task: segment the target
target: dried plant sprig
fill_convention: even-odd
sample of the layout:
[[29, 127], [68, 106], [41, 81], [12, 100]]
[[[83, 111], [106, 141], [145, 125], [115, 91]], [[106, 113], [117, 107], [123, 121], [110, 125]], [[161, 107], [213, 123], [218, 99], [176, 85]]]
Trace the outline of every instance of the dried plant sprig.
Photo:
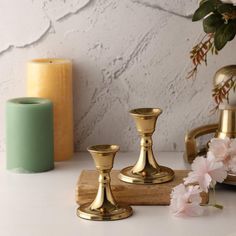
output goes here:
[[231, 77], [223, 83], [221, 84], [216, 85], [216, 86], [213, 90], [213, 91], [212, 95], [217, 105], [217, 109], [219, 105], [219, 104], [223, 102], [223, 100], [229, 101], [229, 93], [232, 88], [235, 93], [236, 89], [236, 79], [235, 77]]
[[[220, 50], [224, 48], [226, 44], [234, 39], [236, 34], [236, 5], [232, 2], [217, 0], [201, 0], [198, 8], [195, 12], [193, 16], [192, 21], [196, 21], [203, 20], [203, 29], [206, 34], [200, 42], [200, 43], [193, 47], [190, 53], [190, 57], [193, 64], [193, 69], [187, 74], [187, 79], [195, 78], [197, 74], [199, 65], [203, 64], [207, 65], [207, 56], [210, 51], [217, 55]], [[233, 78], [227, 82], [223, 85], [220, 85], [214, 90], [212, 95], [218, 107], [220, 103], [224, 100], [228, 101], [230, 89], [234, 89], [235, 92], [235, 79]]]
[[224, 19], [224, 20], [228, 21], [229, 20], [235, 20], [236, 18], [236, 10], [235, 10], [231, 12], [227, 12], [222, 14]]
[[198, 44], [194, 46], [190, 53], [190, 59], [191, 59], [194, 66], [192, 70], [188, 73], [187, 78], [188, 79], [195, 78], [197, 74], [198, 68], [198, 66], [202, 64], [203, 62], [206, 66], [207, 64], [207, 56], [209, 51], [211, 51], [213, 55], [214, 54], [218, 54], [218, 52], [214, 46], [213, 42], [214, 36], [214, 34], [206, 34]]

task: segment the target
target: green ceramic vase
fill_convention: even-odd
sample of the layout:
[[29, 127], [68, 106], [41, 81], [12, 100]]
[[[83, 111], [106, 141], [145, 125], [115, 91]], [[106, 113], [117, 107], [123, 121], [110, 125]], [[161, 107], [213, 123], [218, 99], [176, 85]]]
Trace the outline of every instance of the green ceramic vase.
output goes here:
[[27, 98], [16, 98], [7, 101], [6, 108], [6, 145], [7, 169], [18, 172], [31, 173], [48, 171], [54, 168], [53, 134], [53, 106], [51, 101], [47, 99], [26, 97]]

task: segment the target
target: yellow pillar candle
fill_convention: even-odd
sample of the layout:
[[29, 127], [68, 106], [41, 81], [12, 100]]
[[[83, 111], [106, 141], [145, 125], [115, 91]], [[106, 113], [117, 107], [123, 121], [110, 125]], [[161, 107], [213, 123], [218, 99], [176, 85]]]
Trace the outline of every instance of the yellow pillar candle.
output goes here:
[[61, 161], [70, 159], [73, 155], [73, 109], [72, 86], [72, 64], [70, 60], [60, 59], [34, 59], [28, 63], [28, 73], [27, 92], [28, 96], [33, 97], [40, 97], [49, 99], [53, 102], [54, 122], [54, 161]]

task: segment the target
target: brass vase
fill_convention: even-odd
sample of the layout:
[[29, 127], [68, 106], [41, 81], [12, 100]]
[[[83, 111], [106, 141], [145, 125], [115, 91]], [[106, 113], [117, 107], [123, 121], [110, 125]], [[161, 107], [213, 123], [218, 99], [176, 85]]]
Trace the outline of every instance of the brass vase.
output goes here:
[[[187, 162], [192, 163], [194, 159], [198, 156], [206, 154], [208, 150], [208, 145], [209, 139], [202, 148], [199, 148], [197, 144], [197, 139], [207, 134], [211, 134], [212, 132], [212, 137], [219, 138], [223, 138], [227, 137], [232, 138], [236, 138], [236, 93], [232, 90], [229, 95], [228, 101], [224, 101], [219, 105], [218, 114], [218, 123], [212, 124], [207, 125], [198, 127], [188, 132], [185, 137], [185, 150], [184, 157]], [[218, 70], [215, 75], [213, 81], [213, 87], [215, 88], [222, 85], [227, 81], [228, 81], [236, 76], [236, 65], [229, 65], [231, 66], [226, 66]], [[225, 183], [236, 184], [236, 175], [228, 173], [228, 177], [225, 181]]]
[[[229, 98], [229, 103], [225, 102], [219, 105], [218, 115], [219, 113], [218, 123], [212, 124], [207, 125], [198, 127], [188, 132], [185, 137], [185, 150], [184, 157], [187, 162], [192, 163], [197, 156], [206, 154], [207, 150], [207, 145], [208, 141], [202, 149], [199, 149], [197, 145], [197, 138], [201, 137], [207, 134], [212, 134], [213, 137], [219, 138], [223, 138], [227, 137], [232, 138], [236, 138], [236, 98], [236, 93], [232, 92]], [[226, 66], [218, 70], [215, 75], [213, 80], [213, 84], [214, 88], [225, 83], [228, 80], [236, 76], [236, 65], [229, 65], [231, 66]]]

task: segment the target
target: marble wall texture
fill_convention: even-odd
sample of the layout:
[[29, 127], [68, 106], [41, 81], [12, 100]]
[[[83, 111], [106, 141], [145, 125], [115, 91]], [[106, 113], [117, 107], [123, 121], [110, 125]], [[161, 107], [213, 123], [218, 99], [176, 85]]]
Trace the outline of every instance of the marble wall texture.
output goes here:
[[30, 59], [40, 57], [64, 57], [73, 59], [74, 65], [74, 92], [75, 144], [76, 150], [85, 150], [88, 145], [100, 143], [118, 143], [123, 151], [137, 150], [139, 139], [132, 120], [127, 112], [132, 108], [139, 107], [161, 107], [164, 111], [158, 121], [157, 131], [154, 136], [155, 149], [162, 151], [182, 151], [184, 147], [184, 135], [187, 130], [200, 125], [215, 121], [217, 115], [211, 115], [210, 110], [214, 105], [211, 98], [212, 77], [217, 69], [225, 65], [235, 63], [236, 59], [235, 49], [236, 45], [234, 41], [228, 44], [218, 57], [210, 57], [208, 67], [202, 67], [195, 82], [184, 79], [191, 66], [188, 56], [189, 50], [203, 35], [200, 23], [191, 23], [191, 16], [198, 5], [197, 0], [32, 0], [0, 0], [0, 13], [1, 17], [0, 26], [1, 35], [0, 40], [0, 103], [1, 107], [0, 118], [0, 150], [4, 151], [4, 106], [6, 99], [25, 95], [26, 87], [26, 62]]

